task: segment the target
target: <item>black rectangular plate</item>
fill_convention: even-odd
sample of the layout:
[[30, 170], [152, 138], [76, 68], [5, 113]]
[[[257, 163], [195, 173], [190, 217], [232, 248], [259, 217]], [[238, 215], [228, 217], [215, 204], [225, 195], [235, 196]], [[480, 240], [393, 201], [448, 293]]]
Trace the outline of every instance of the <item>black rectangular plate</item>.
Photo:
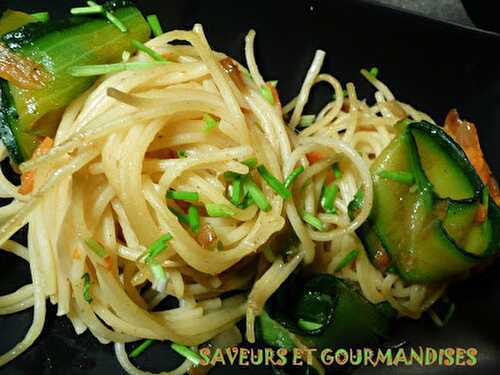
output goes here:
[[[362, 67], [379, 66], [381, 79], [390, 87], [398, 98], [430, 114], [436, 121], [441, 122], [449, 109], [456, 107], [464, 117], [477, 123], [484, 150], [496, 176], [500, 176], [500, 155], [496, 143], [500, 138], [500, 67], [496, 55], [500, 48], [500, 39], [493, 35], [463, 28], [363, 2], [345, 0], [269, 1], [143, 0], [138, 2], [145, 14], [157, 13], [163, 23], [164, 29], [191, 28], [196, 21], [202, 23], [212, 48], [227, 53], [242, 62], [244, 36], [251, 27], [257, 31], [257, 59], [263, 75], [269, 79], [278, 79], [281, 97], [288, 100], [297, 92], [316, 49], [321, 48], [328, 53], [323, 71], [331, 73], [344, 82], [353, 81], [362, 95], [372, 98], [373, 91], [358, 73]], [[418, 321], [400, 320], [394, 330], [393, 343], [404, 341], [410, 346], [455, 347], [476, 347], [479, 352], [479, 363], [475, 368], [453, 367], [431, 367], [363, 368], [356, 370], [356, 374], [497, 374], [500, 367], [500, 309], [499, 268], [497, 263], [484, 273], [452, 288], [449, 295], [457, 304], [456, 314], [445, 328], [437, 330], [427, 318]], [[118, 374], [123, 373], [114, 357], [111, 345], [101, 345], [88, 332], [77, 338], [67, 318], [56, 318], [54, 308], [50, 306], [44, 332], [28, 351], [0, 370], [0, 374]], [[82, 2], [58, 0], [3, 0], [0, 6], [34, 12], [49, 10], [52, 17], [60, 17]], [[26, 265], [0, 251], [1, 295], [10, 292], [29, 280]], [[4, 352], [23, 336], [30, 324], [30, 311], [0, 318], [0, 352]], [[151, 371], [166, 370], [180, 360], [167, 352], [167, 344], [157, 344], [140, 358], [139, 365]], [[244, 373], [272, 373], [269, 369], [220, 367], [213, 374]], [[321, 101], [321, 94], [314, 99]]]

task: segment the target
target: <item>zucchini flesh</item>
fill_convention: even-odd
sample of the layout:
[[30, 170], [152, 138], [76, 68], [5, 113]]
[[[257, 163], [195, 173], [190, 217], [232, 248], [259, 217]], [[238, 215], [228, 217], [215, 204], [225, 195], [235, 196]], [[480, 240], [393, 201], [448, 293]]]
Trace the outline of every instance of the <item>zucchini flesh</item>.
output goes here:
[[[45, 123], [41, 128], [37, 128], [38, 121], [46, 116], [60, 111], [71, 101], [91, 86], [97, 77], [72, 77], [67, 70], [73, 66], [113, 63], [119, 61], [124, 50], [132, 50], [130, 39], [146, 41], [150, 34], [149, 26], [140, 11], [125, 1], [106, 3], [107, 9], [114, 9], [113, 14], [129, 29], [125, 34], [103, 17], [94, 18], [76, 17], [61, 21], [50, 21], [46, 23], [31, 23], [1, 36], [0, 41], [14, 52], [23, 56], [44, 67], [53, 78], [41, 89], [33, 90], [21, 89], [10, 83], [2, 84], [3, 99], [2, 106], [14, 108], [17, 116], [1, 117], [0, 128], [8, 127], [12, 130], [0, 131], [7, 136], [2, 138], [15, 162], [20, 163], [30, 157], [39, 140], [39, 136], [55, 131], [58, 121], [52, 121], [52, 128]], [[13, 134], [14, 140], [10, 139]]]
[[0, 19], [0, 35], [4, 35], [6, 33], [16, 29], [28, 23], [32, 22], [36, 22], [36, 19], [30, 15], [26, 13], [18, 11], [7, 9], [2, 15]]
[[[393, 264], [402, 278], [409, 283], [423, 283], [439, 281], [464, 272], [480, 262], [482, 258], [486, 257], [497, 251], [499, 234], [498, 207], [490, 201], [489, 217], [482, 223], [475, 223], [476, 212], [481, 206], [480, 193], [483, 188], [482, 182], [463, 152], [443, 131], [436, 126], [425, 122], [408, 124], [376, 160], [372, 167], [374, 186], [374, 205], [369, 220], [357, 231], [375, 265], [382, 269], [373, 255], [384, 248], [390, 256]], [[409, 171], [414, 175], [415, 185], [411, 186], [392, 180], [378, 177], [380, 171]]]
[[411, 132], [415, 140], [417, 146], [420, 162], [427, 178], [432, 185], [435, 193], [438, 197], [444, 199], [449, 198], [455, 200], [463, 200], [473, 198], [477, 193], [474, 189], [473, 182], [471, 182], [458, 163], [455, 163], [452, 156], [435, 140], [436, 136], [431, 133], [428, 133], [420, 129], [412, 129]]

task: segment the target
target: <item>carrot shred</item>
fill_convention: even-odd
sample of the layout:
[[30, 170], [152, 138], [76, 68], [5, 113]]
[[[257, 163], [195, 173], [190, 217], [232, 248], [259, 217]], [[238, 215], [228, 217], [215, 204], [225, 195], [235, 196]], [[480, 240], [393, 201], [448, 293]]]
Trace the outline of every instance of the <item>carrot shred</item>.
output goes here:
[[34, 188], [34, 185], [35, 175], [34, 171], [27, 171], [21, 175], [21, 184], [19, 188], [18, 187], [18, 192], [21, 194], [26, 195], [32, 192]]
[[53, 146], [53, 140], [49, 137], [45, 137], [43, 140], [34, 151], [32, 157], [32, 159], [39, 157], [47, 153]]
[[325, 159], [325, 155], [322, 153], [318, 151], [314, 151], [307, 153], [306, 156], [308, 160], [311, 165], [324, 159]]
[[[35, 170], [31, 170], [26, 172], [21, 175], [21, 184], [17, 191], [21, 194], [26, 195], [32, 192], [34, 188], [35, 180]], [[47, 153], [53, 146], [53, 140], [49, 137], [45, 137], [35, 150], [32, 155], [32, 159], [39, 157]]]
[[76, 260], [77, 260], [81, 259], [81, 255], [79, 250], [78, 249], [74, 249], [72, 253], [72, 258]]
[[488, 211], [486, 206], [482, 204], [483, 205], [480, 205], [476, 211], [474, 218], [474, 222], [480, 224], [486, 221], [487, 217], [487, 213]]
[[497, 204], [500, 204], [500, 190], [498, 189], [498, 185], [485, 159], [480, 145], [479, 138], [476, 127], [473, 123], [460, 119], [457, 109], [452, 109], [448, 114], [445, 120], [444, 130], [460, 145], [463, 150], [484, 184], [488, 186], [491, 196]]
[[273, 96], [275, 103], [277, 103], [280, 109], [282, 108], [281, 102], [279, 96], [277, 89], [274, 85], [269, 82], [266, 83], [267, 86], [270, 90]]
[[104, 266], [107, 270], [111, 270], [113, 266], [113, 260], [111, 256], [109, 255], [103, 259], [104, 261]]

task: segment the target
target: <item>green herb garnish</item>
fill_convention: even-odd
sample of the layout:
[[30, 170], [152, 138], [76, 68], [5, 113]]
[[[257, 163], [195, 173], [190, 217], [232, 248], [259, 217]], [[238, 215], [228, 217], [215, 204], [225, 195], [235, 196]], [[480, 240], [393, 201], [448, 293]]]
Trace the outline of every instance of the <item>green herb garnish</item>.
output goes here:
[[346, 267], [350, 264], [356, 259], [359, 254], [359, 251], [357, 250], [352, 250], [344, 257], [335, 269], [334, 273], [335, 272], [338, 272]]
[[233, 208], [227, 205], [223, 204], [210, 203], [206, 203], [205, 206], [208, 216], [215, 217], [230, 217], [235, 215], [236, 213]]
[[266, 212], [270, 211], [272, 207], [263, 192], [249, 176], [245, 176], [244, 185], [249, 195], [253, 200], [256, 205], [263, 211]]
[[198, 233], [200, 228], [200, 217], [198, 208], [195, 206], [190, 206], [188, 210], [188, 218], [189, 226], [194, 233]]
[[205, 125], [203, 130], [206, 132], [210, 131], [210, 130], [215, 128], [219, 125], [219, 121], [209, 114], [205, 114], [203, 117], [203, 119], [205, 123]]
[[264, 165], [260, 165], [257, 169], [259, 173], [266, 183], [279, 195], [284, 199], [287, 199], [291, 197], [291, 194], [289, 190], [274, 176], [270, 173]]
[[332, 166], [332, 170], [335, 178], [338, 179], [340, 179], [342, 177], [342, 173], [340, 167], [339, 162], [335, 162]]
[[315, 331], [323, 327], [323, 325], [319, 323], [314, 322], [302, 319], [299, 319], [298, 322], [298, 327], [305, 331]]
[[34, 18], [35, 18], [37, 22], [47, 22], [49, 19], [49, 13], [47, 12], [37, 12], [39, 13], [35, 13], [29, 14]]
[[334, 203], [337, 195], [339, 191], [338, 185], [334, 183], [331, 183], [331, 184], [325, 187], [321, 198], [320, 203], [325, 212], [330, 213], [336, 213], [336, 208], [334, 207]]
[[195, 366], [198, 366], [202, 358], [201, 359], [200, 355], [195, 352], [187, 347], [176, 343], [172, 343], [171, 346], [172, 349], [195, 364]]
[[159, 254], [165, 250], [167, 246], [167, 242], [171, 240], [173, 237], [170, 233], [166, 233], [168, 234], [163, 235], [149, 246], [147, 250], [147, 253], [145, 258], [145, 262], [146, 264], [150, 264]]
[[284, 185], [286, 189], [289, 189], [297, 177], [305, 171], [305, 167], [301, 166], [292, 171], [286, 178], [284, 182]]
[[166, 62], [167, 60], [166, 58], [159, 53], [152, 49], [148, 47], [144, 44], [137, 40], [132, 40], [131, 42], [132, 46], [136, 48], [136, 49], [145, 53], [150, 56], [150, 57], [156, 61], [162, 61]]
[[398, 182], [409, 185], [413, 185], [415, 181], [413, 174], [411, 172], [401, 171], [388, 171], [384, 170], [379, 172], [378, 171], [378, 176]]
[[231, 202], [233, 205], [237, 206], [241, 203], [242, 197], [242, 185], [241, 178], [235, 178], [229, 187], [229, 198]]
[[163, 31], [157, 15], [153, 14], [154, 15], [148, 15], [147, 17], [147, 21], [152, 31], [154, 36], [156, 37], [163, 34]]
[[92, 304], [93, 299], [90, 293], [90, 277], [88, 273], [84, 273], [82, 277], [83, 283], [83, 296], [85, 301], [90, 304], [91, 302]]
[[257, 165], [257, 159], [255, 158], [251, 158], [241, 161], [241, 163], [247, 166], [251, 169], [255, 168]]
[[300, 127], [307, 127], [313, 124], [316, 118], [316, 115], [302, 115], [300, 121], [298, 125]]
[[263, 85], [260, 89], [261, 95], [272, 105], [274, 105], [274, 97], [271, 90], [267, 85]]
[[304, 221], [316, 229], [320, 231], [322, 231], [325, 229], [325, 225], [322, 220], [312, 214], [308, 212], [303, 212], [303, 213], [302, 217]]
[[199, 194], [196, 192], [182, 191], [168, 190], [166, 193], [166, 198], [175, 200], [190, 201], [198, 201], [199, 199]]
[[377, 78], [377, 77], [379, 73], [379, 69], [376, 67], [372, 67], [368, 72], [373, 78]]
[[153, 344], [156, 341], [152, 339], [148, 339], [146, 340], [145, 340], [129, 354], [129, 357], [132, 358], [136, 358], [139, 356]]
[[94, 5], [96, 6], [78, 7], [73, 8], [69, 11], [74, 15], [84, 15], [99, 14], [104, 12], [105, 11], [103, 6], [99, 5]]

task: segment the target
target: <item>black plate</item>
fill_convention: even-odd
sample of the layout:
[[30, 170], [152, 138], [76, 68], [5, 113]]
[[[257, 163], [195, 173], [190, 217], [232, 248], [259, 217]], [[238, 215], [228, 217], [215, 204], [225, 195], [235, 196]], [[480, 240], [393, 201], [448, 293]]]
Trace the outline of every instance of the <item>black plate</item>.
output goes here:
[[[450, 108], [457, 107], [463, 116], [477, 123], [484, 150], [496, 175], [500, 175], [500, 159], [496, 143], [500, 136], [500, 65], [495, 54], [500, 49], [500, 39], [493, 35], [466, 29], [358, 1], [244, 1], [171, 0], [163, 1], [142, 0], [139, 4], [146, 14], [157, 13], [166, 29], [189, 28], [196, 22], [202, 22], [212, 47], [242, 61], [244, 34], [251, 28], [257, 29], [257, 60], [265, 77], [279, 80], [280, 94], [287, 100], [296, 93], [317, 47], [327, 51], [327, 59], [323, 70], [336, 76], [343, 82], [354, 81], [362, 95], [372, 96], [373, 92], [358, 74], [360, 68], [378, 66], [382, 80], [387, 83], [399, 99], [411, 103], [430, 114], [438, 121], [442, 120]], [[411, 346], [478, 348], [479, 360], [477, 367], [433, 367], [363, 368], [356, 370], [356, 374], [497, 374], [500, 367], [500, 329], [498, 324], [500, 313], [499, 264], [478, 277], [452, 288], [449, 295], [457, 304], [457, 311], [448, 326], [437, 330], [426, 317], [420, 321], [400, 320], [394, 330], [394, 344], [404, 340]], [[45, 330], [34, 346], [10, 364], [0, 370], [3, 374], [122, 374], [109, 345], [101, 345], [88, 333], [76, 337], [67, 318], [55, 318], [54, 307], [49, 307]], [[28, 281], [27, 267], [18, 260], [0, 251], [1, 277], [0, 294], [8, 293]], [[31, 312], [24, 312], [13, 316], [0, 317], [0, 353], [23, 337], [30, 324]], [[77, 1], [3, 0], [1, 6], [30, 11], [50, 10], [53, 17], [67, 14], [68, 8], [82, 3]], [[170, 368], [179, 360], [167, 354], [166, 344], [157, 344], [140, 358], [139, 364], [151, 371]], [[218, 368], [213, 373], [272, 373], [269, 369], [239, 368]]]

